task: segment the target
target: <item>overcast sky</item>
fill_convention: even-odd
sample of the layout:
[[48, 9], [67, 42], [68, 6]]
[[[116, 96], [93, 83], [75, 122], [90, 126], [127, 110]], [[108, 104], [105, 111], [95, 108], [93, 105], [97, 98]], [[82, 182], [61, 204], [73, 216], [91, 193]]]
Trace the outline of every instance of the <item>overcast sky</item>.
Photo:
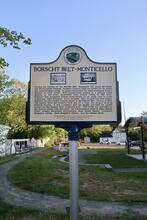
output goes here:
[[0, 0], [0, 16], [1, 26], [21, 32], [27, 37], [32, 38], [32, 46], [21, 45], [21, 50], [16, 50], [9, 47], [5, 48], [0, 47], [0, 56], [4, 57], [9, 64], [8, 73], [11, 78], [15, 78], [25, 82], [29, 82], [29, 73], [30, 63], [45, 63], [50, 62], [56, 59], [63, 48], [68, 45], [75, 44], [84, 48], [90, 58], [97, 62], [117, 62], [117, 75], [119, 83], [119, 88], [120, 100], [125, 106], [126, 117], [135, 116], [139, 116], [142, 111], [147, 111], [147, 0], [76, 0], [72, 1], [66, 0], [44, 0], [40, 1], [32, 0], [22, 0], [4, 1]]

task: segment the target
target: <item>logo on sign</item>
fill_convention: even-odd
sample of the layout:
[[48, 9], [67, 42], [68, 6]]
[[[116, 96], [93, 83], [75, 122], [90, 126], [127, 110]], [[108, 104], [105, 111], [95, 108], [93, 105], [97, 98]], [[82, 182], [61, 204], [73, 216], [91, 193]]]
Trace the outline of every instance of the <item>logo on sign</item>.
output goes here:
[[81, 60], [81, 50], [80, 52], [79, 48], [73, 47], [69, 48], [65, 51], [65, 61], [69, 64], [78, 64]]

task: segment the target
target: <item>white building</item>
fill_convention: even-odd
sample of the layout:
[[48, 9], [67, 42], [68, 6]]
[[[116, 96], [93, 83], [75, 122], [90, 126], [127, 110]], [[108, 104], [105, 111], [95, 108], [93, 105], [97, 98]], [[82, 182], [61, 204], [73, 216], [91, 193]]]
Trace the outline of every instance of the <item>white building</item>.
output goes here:
[[0, 125], [0, 156], [10, 155], [12, 154], [23, 153], [27, 152], [32, 149], [36, 147], [37, 147], [37, 142], [33, 137], [30, 141], [30, 139], [7, 139], [7, 135], [10, 129], [10, 126]]
[[85, 138], [84, 136], [84, 143], [90, 143], [91, 141], [90, 142], [90, 137], [86, 136]]
[[119, 144], [124, 143], [124, 144], [126, 143], [126, 139], [127, 139], [126, 133], [124, 129], [117, 128], [113, 130], [111, 136], [107, 137], [101, 137], [100, 139], [100, 143], [106, 143], [106, 142], [110, 143], [114, 143]]
[[117, 129], [113, 130], [112, 135], [113, 138], [115, 143], [125, 143], [127, 138], [125, 130], [123, 129], [115, 128]]
[[8, 133], [8, 132], [10, 129], [10, 127], [9, 126], [1, 125], [0, 126], [0, 156], [5, 156], [3, 155], [9, 154], [10, 151], [11, 150], [6, 147], [6, 141], [7, 141], [6, 137]]

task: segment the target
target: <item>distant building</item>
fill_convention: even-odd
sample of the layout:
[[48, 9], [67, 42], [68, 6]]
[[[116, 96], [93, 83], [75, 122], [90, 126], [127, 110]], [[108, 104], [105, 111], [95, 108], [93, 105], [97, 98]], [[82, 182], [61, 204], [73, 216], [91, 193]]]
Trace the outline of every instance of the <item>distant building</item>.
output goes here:
[[36, 147], [37, 147], [37, 143], [35, 139], [33, 137], [30, 141], [30, 139], [7, 139], [7, 135], [9, 131], [12, 128], [8, 127], [10, 126], [0, 125], [0, 156], [11, 155], [11, 154], [24, 153], [29, 151]]
[[100, 137], [100, 143], [115, 143], [117, 144], [126, 143], [126, 138], [127, 140], [125, 129], [119, 128], [117, 128], [113, 130], [111, 134], [111, 135], [103, 137]]
[[86, 136], [85, 138], [84, 136], [84, 143], [90, 143], [91, 141], [90, 142], [90, 137]]
[[112, 131], [112, 136], [113, 138], [115, 143], [119, 143], [124, 142], [125, 143], [127, 138], [126, 134], [125, 129], [119, 128], [117, 128]]
[[0, 126], [0, 156], [3, 156], [7, 154], [10, 154], [10, 147], [7, 147], [6, 141], [7, 143], [7, 138], [6, 138], [8, 133], [10, 129], [10, 127], [9, 126], [1, 125]]

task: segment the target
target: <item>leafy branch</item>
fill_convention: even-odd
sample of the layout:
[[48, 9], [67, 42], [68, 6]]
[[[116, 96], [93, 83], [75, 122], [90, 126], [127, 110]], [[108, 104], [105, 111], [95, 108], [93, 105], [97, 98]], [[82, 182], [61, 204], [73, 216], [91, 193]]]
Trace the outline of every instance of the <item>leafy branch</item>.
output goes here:
[[[6, 28], [2, 27], [0, 27], [0, 45], [4, 47], [11, 46], [16, 49], [20, 49], [20, 46], [19, 45], [21, 41], [22, 43], [27, 45], [31, 45], [31, 43], [32, 43], [30, 38], [23, 37], [25, 36], [20, 32], [19, 33], [15, 31], [12, 30], [12, 31]], [[4, 58], [0, 57], [0, 67], [3, 68], [7, 66], [8, 66], [8, 64], [5, 60]]]

